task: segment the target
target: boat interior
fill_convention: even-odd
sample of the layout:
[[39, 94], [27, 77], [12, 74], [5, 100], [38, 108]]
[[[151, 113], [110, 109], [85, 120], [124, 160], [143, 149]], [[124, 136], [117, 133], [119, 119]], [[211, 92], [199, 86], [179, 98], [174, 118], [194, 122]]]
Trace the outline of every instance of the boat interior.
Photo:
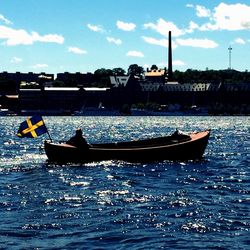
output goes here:
[[183, 142], [190, 141], [191, 139], [191, 137], [187, 135], [172, 135], [170, 136], [162, 137], [145, 139], [141, 140], [130, 141], [122, 142], [109, 143], [95, 144], [91, 144], [90, 147], [95, 148], [120, 148], [147, 147], [169, 145]]

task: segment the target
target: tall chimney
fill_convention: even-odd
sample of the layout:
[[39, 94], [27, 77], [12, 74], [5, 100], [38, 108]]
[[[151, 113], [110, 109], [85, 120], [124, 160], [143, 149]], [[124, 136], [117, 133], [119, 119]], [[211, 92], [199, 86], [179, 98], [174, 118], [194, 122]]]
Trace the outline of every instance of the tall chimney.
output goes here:
[[171, 31], [169, 31], [169, 38], [168, 53], [168, 81], [172, 81], [173, 79], [172, 64], [172, 50], [171, 35]]

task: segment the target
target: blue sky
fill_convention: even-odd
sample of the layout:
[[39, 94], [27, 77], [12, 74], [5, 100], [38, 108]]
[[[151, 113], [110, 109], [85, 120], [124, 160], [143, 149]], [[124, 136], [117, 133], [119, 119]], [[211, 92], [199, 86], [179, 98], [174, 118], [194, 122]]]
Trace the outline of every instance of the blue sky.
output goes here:
[[137, 64], [145, 68], [155, 64], [161, 68], [167, 66], [168, 31], [172, 30], [173, 68], [184, 72], [188, 68], [201, 70], [210, 69], [225, 69], [229, 67], [229, 46], [232, 46], [231, 63], [232, 68], [242, 71], [250, 70], [250, 0], [228, 1], [206, 0], [201, 1], [193, 0], [47, 0], [0, 0], [0, 71], [17, 72], [45, 72], [49, 73], [70, 72], [92, 72], [100, 68], [112, 69], [116, 67], [120, 67], [127, 70], [130, 64]]

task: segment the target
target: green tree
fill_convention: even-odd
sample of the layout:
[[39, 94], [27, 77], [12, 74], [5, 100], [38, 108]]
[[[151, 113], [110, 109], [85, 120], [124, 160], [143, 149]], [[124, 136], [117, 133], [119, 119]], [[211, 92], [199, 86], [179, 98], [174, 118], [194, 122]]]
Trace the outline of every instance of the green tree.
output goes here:
[[131, 75], [137, 76], [141, 77], [144, 73], [144, 71], [143, 67], [137, 65], [137, 64], [133, 64], [129, 66], [128, 70], [128, 74]]
[[119, 68], [114, 68], [112, 71], [113, 75], [118, 76], [124, 76], [126, 72], [125, 71], [124, 69], [117, 67]]
[[96, 77], [111, 76], [113, 73], [113, 71], [109, 69], [101, 68], [102, 69], [97, 69], [94, 73]]
[[156, 66], [155, 64], [151, 66], [151, 70], [158, 70], [157, 64]]
[[114, 75], [113, 74], [113, 71], [109, 69], [101, 68], [102, 69], [97, 69], [94, 73], [97, 83], [96, 81], [95, 86], [100, 87], [110, 87], [111, 83], [110, 82], [110, 76]]

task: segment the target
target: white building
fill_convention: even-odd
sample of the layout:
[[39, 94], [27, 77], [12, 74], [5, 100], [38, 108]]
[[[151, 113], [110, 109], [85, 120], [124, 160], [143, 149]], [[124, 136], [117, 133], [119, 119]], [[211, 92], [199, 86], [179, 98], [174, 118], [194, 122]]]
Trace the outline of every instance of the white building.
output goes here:
[[166, 69], [156, 69], [154, 70], [147, 70], [145, 73], [145, 81], [141, 81], [140, 84], [142, 91], [158, 91], [161, 86], [165, 86], [164, 85], [166, 81]]
[[208, 91], [211, 85], [210, 83], [187, 83], [181, 84], [177, 82], [168, 82], [163, 86], [163, 90], [166, 91]]

